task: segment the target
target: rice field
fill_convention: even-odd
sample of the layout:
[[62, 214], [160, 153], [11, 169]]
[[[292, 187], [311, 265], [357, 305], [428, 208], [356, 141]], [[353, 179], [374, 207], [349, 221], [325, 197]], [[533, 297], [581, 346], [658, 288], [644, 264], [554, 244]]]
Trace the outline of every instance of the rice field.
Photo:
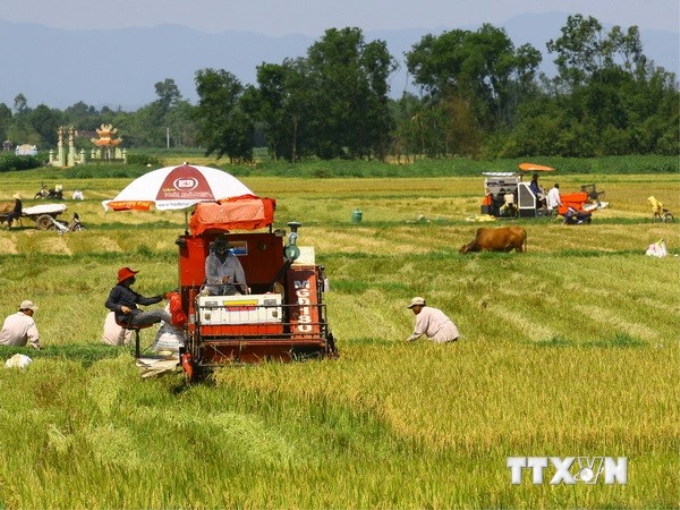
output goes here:
[[[113, 196], [129, 182], [118, 179], [64, 180], [65, 193], [82, 188], [85, 201], [67, 200], [68, 214], [77, 211], [88, 230], [64, 235], [34, 230], [30, 221], [12, 232], [0, 225], [0, 313], [12, 314], [22, 299], [33, 299], [40, 307], [36, 317], [44, 350], [1, 348], [3, 360], [20, 351], [35, 359], [25, 371], [1, 369], [0, 507], [18, 508], [677, 508], [680, 466], [678, 391], [680, 299], [680, 223], [653, 223], [647, 197], [653, 194], [680, 217], [680, 179], [679, 175], [568, 176], [558, 178], [563, 194], [595, 181], [611, 206], [594, 213], [592, 225], [569, 226], [544, 218], [512, 220], [528, 231], [528, 253], [460, 255], [458, 249], [473, 238], [476, 227], [505, 225], [476, 222], [483, 188], [481, 178], [383, 179], [301, 179], [248, 176], [242, 179], [257, 194], [277, 198], [276, 229], [293, 220], [302, 222], [298, 244], [314, 247], [317, 262], [324, 264], [331, 283], [326, 305], [341, 355], [338, 360], [223, 368], [206, 384], [187, 385], [181, 373], [142, 381], [130, 350], [101, 344], [105, 300], [119, 266], [140, 270], [136, 290], [150, 296], [177, 286], [175, 238], [185, 230], [184, 212], [104, 212], [100, 202]], [[507, 457], [627, 457], [627, 484], [549, 484], [556, 470], [546, 467], [544, 484], [533, 484], [531, 469], [525, 469], [520, 484], [512, 484]], [[415, 320], [405, 306], [416, 294], [449, 314], [463, 335], [457, 344], [405, 343]], [[25, 173], [4, 175], [0, 203], [17, 191], [30, 198], [41, 182]], [[671, 255], [662, 259], [644, 256], [647, 245], [664, 238]], [[356, 209], [362, 212], [361, 223], [351, 222]], [[142, 335], [149, 344], [154, 333], [147, 330]]]

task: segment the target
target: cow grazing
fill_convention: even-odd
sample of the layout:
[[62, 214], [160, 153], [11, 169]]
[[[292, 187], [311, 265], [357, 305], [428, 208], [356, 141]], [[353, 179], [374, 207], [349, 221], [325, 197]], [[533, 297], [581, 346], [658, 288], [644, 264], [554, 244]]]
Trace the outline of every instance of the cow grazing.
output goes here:
[[506, 227], [497, 229], [483, 228], [479, 228], [473, 241], [463, 246], [459, 251], [461, 253], [476, 252], [484, 250], [509, 252], [514, 249], [520, 253], [526, 251], [526, 242], [527, 238], [525, 229], [520, 227]]

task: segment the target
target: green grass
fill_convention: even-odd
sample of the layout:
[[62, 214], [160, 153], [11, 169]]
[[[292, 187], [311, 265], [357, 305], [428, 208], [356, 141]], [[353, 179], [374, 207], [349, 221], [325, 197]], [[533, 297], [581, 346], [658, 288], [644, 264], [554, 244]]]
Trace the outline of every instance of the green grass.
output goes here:
[[[277, 198], [276, 229], [294, 218], [302, 222], [299, 244], [314, 247], [317, 261], [325, 265], [332, 289], [326, 294], [330, 323], [341, 353], [338, 360], [222, 368], [202, 384], [187, 385], [181, 373], [142, 380], [130, 350], [101, 344], [105, 299], [121, 265], [140, 270], [137, 290], [148, 296], [177, 286], [177, 238], [184, 230], [184, 213], [105, 213], [99, 203], [127, 185], [129, 177], [64, 181], [65, 190], [87, 183], [85, 202], [66, 201], [70, 213], [76, 210], [89, 230], [61, 235], [25, 227], [9, 232], [0, 227], [0, 314], [13, 313], [21, 299], [32, 298], [40, 307], [36, 315], [44, 350], [0, 347], [0, 361], [20, 352], [35, 359], [26, 370], [0, 369], [2, 435], [0, 439], [0, 508], [677, 508], [679, 482], [678, 331], [680, 312], [680, 224], [653, 224], [646, 197], [653, 194], [673, 210], [680, 211], [678, 174], [597, 176], [613, 206], [595, 213], [592, 225], [568, 227], [555, 222], [525, 219], [512, 222], [528, 229], [528, 253], [460, 255], [458, 250], [482, 224], [465, 220], [479, 211], [481, 177], [396, 179], [304, 179], [251, 176], [243, 181], [257, 193]], [[526, 473], [522, 485], [511, 485], [507, 456], [577, 456], [626, 456], [629, 462], [628, 485], [534, 486]], [[413, 327], [413, 314], [404, 306], [417, 294], [453, 317], [463, 336], [454, 346], [404, 342]], [[38, 189], [43, 174], [19, 172], [3, 175], [5, 195]], [[661, 259], [643, 256], [647, 245], [664, 237], [672, 256]], [[559, 179], [565, 192], [584, 181], [572, 174]], [[364, 211], [361, 224], [350, 222], [355, 207]], [[141, 332], [145, 346], [153, 340], [152, 329]]]

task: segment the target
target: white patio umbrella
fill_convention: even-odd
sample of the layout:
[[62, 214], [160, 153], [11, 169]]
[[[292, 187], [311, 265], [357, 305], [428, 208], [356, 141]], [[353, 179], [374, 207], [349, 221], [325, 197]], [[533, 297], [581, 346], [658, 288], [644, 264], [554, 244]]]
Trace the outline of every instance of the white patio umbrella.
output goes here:
[[150, 172], [141, 176], [133, 181], [114, 198], [102, 202], [104, 209], [117, 211], [132, 210], [148, 210], [153, 206], [158, 210], [176, 210], [185, 209], [200, 202], [214, 202], [220, 200], [243, 195], [254, 195], [254, 193], [239, 180], [227, 172], [209, 167], [199, 166], [185, 163], [179, 166], [164, 167]]

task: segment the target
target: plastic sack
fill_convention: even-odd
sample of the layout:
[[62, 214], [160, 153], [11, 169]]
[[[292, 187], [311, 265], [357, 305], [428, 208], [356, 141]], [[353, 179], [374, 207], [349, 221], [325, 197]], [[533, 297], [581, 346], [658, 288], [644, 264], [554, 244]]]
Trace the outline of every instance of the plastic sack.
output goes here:
[[183, 332], [170, 324], [162, 322], [152, 346], [152, 351], [156, 352], [165, 351], [176, 352], [185, 346], [185, 338]]
[[646, 253], [647, 256], [664, 257], [668, 255], [665, 241], [662, 239], [648, 246]]
[[[172, 324], [162, 321], [152, 346], [152, 351], [157, 353], [163, 351], [177, 352], [185, 346], [185, 337], [183, 332]], [[172, 299], [170, 299], [165, 308], [167, 312], [172, 313]]]
[[22, 369], [27, 367], [33, 360], [29, 357], [25, 355], [21, 354], [16, 354], [8, 359], [5, 364], [5, 368], [20, 368]]
[[127, 330], [118, 325], [115, 320], [115, 312], [109, 311], [106, 316], [103, 328], [102, 343], [117, 346], [129, 345], [132, 337], [132, 330]]

